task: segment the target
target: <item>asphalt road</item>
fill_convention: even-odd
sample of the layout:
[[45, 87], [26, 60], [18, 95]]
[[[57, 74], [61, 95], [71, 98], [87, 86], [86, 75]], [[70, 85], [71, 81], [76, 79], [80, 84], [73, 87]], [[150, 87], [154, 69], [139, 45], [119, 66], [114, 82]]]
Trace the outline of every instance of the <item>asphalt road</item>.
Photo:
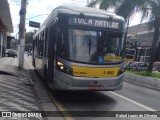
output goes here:
[[[135, 111], [135, 115], [137, 110], [138, 111], [148, 111], [160, 111], [160, 92], [150, 89], [139, 86], [124, 82], [124, 84], [122, 90], [116, 91], [115, 92], [109, 91], [103, 91], [95, 92], [89, 91], [91, 92], [79, 91], [71, 91], [65, 92], [67, 91], [62, 91], [56, 92], [50, 91], [51, 95], [51, 96], [54, 100], [53, 101], [57, 106], [59, 108], [64, 108], [58, 110], [64, 110], [69, 111], [67, 112], [71, 114], [71, 117], [67, 119], [70, 120], [74, 119], [78, 120], [82, 120], [80, 119], [87, 120], [101, 120], [105, 119], [114, 120], [139, 120], [140, 118], [125, 117], [121, 118], [110, 118], [105, 116], [106, 112], [102, 111]], [[147, 120], [160, 120], [160, 116], [159, 118], [153, 117], [146, 117], [140, 119]], [[93, 113], [88, 116], [82, 117], [81, 115], [84, 111], [88, 111]], [[73, 111], [82, 111], [80, 112], [75, 115], [79, 114], [77, 118], [72, 115]], [[25, 56], [25, 58], [30, 65], [31, 65], [31, 57]], [[95, 115], [97, 113], [94, 111], [101, 111], [101, 114]], [[134, 112], [129, 113], [133, 116]], [[154, 114], [154, 112], [150, 112], [149, 114]]]

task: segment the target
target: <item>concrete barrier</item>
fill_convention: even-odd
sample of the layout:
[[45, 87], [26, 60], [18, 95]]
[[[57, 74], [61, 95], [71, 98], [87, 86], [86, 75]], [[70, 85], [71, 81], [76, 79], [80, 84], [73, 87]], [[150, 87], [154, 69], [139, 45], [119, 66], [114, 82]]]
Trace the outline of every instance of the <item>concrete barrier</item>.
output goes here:
[[160, 91], [160, 79], [153, 78], [141, 76], [140, 75], [136, 75], [127, 73], [125, 73], [124, 78], [125, 81], [130, 83], [138, 85], [149, 88]]

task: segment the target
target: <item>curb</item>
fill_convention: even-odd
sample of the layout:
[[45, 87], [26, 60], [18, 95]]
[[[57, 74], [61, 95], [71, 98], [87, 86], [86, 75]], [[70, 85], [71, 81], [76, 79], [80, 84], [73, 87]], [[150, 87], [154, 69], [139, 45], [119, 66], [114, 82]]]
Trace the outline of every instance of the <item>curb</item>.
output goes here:
[[127, 73], [125, 73], [124, 77], [124, 81], [129, 83], [141, 86], [145, 87], [159, 91], [160, 91], [160, 79], [153, 78], [141, 76]]
[[[31, 86], [34, 86], [34, 83], [31, 77], [31, 75], [30, 75], [28, 70], [25, 70], [27, 74], [28, 80], [29, 78], [29, 84], [30, 82]], [[27, 62], [26, 64], [28, 65]]]

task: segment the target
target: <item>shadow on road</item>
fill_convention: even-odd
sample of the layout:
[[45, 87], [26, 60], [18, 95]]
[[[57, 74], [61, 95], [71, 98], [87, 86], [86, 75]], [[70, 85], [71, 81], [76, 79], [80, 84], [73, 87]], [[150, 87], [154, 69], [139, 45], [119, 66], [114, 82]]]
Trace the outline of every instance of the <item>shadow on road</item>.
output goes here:
[[101, 92], [89, 91], [55, 91], [57, 92], [52, 92], [53, 95], [57, 100], [58, 101], [64, 104], [65, 105], [74, 107], [72, 106], [75, 106], [83, 110], [83, 109], [87, 110], [86, 108], [90, 108], [88, 110], [90, 110], [97, 111], [95, 110], [102, 111], [100, 110], [105, 111], [104, 108], [107, 108], [107, 110], [112, 110], [117, 103], [115, 100], [110, 97], [106, 95]]

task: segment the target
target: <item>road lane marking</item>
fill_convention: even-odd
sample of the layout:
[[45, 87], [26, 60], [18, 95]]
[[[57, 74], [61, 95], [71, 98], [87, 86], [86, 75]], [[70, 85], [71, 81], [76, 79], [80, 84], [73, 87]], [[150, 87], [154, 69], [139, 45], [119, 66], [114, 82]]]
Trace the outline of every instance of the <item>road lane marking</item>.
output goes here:
[[[73, 116], [71, 115], [67, 109], [68, 108], [66, 108], [59, 102], [54, 98], [50, 91], [48, 91], [48, 93], [52, 100], [55, 104], [59, 110], [62, 114], [65, 119], [68, 120], [74, 120]], [[64, 111], [66, 112], [63, 112]]]
[[144, 105], [133, 100], [123, 96], [114, 92], [110, 91], [108, 92], [112, 94], [113, 94], [128, 101], [134, 104], [136, 104], [136, 105], [141, 107], [149, 111], [158, 111], [156, 110], [151, 108]]

